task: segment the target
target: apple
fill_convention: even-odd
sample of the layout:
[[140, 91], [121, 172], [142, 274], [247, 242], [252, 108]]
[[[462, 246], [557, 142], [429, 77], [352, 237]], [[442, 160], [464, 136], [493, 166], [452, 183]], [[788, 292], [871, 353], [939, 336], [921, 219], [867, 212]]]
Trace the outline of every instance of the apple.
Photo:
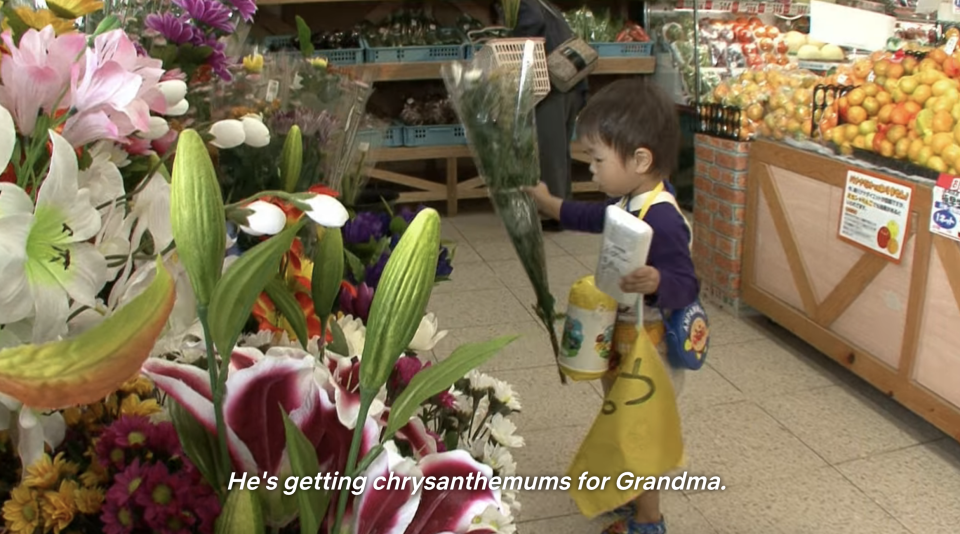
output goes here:
[[752, 43], [754, 40], [754, 34], [749, 28], [745, 27], [740, 27], [736, 32], [737, 41], [744, 44], [748, 43]]
[[890, 230], [885, 226], [879, 229], [877, 236], [877, 242], [878, 246], [882, 249], [886, 249], [891, 237]]

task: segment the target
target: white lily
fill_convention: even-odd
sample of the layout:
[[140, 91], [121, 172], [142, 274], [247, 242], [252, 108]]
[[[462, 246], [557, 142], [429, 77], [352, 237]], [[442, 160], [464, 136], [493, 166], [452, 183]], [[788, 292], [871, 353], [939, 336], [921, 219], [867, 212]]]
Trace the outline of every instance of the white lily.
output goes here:
[[347, 344], [348, 352], [347, 357], [361, 357], [365, 346], [365, 327], [363, 323], [359, 318], [355, 318], [351, 315], [346, 315], [336, 320], [343, 333]]
[[431, 312], [425, 315], [422, 319], [416, 333], [408, 346], [409, 350], [417, 352], [426, 352], [431, 350], [449, 333], [446, 330], [438, 331], [438, 322], [435, 314]]
[[282, 209], [271, 203], [260, 200], [256, 200], [243, 208], [254, 212], [247, 216], [247, 226], [241, 225], [240, 228], [243, 232], [253, 236], [275, 235], [281, 232], [284, 228], [286, 224], [286, 216]]
[[249, 115], [242, 118], [241, 121], [245, 136], [244, 143], [249, 146], [256, 148], [265, 147], [270, 143], [270, 131], [258, 115]]
[[117, 165], [113, 161], [113, 155], [107, 144], [97, 143], [91, 147], [88, 153], [92, 161], [87, 168], [79, 172], [77, 180], [78, 187], [90, 190], [90, 203], [96, 207], [123, 197], [125, 193], [122, 175]]
[[236, 147], [244, 143], [245, 139], [245, 133], [242, 121], [231, 119], [225, 119], [217, 122], [212, 125], [209, 132], [215, 138], [210, 142], [213, 146], [223, 149], [228, 149]]
[[318, 224], [325, 227], [338, 228], [343, 226], [349, 218], [349, 214], [346, 209], [338, 199], [328, 195], [315, 195], [303, 201], [310, 208], [305, 213], [308, 217]]
[[[95, 306], [95, 297], [106, 282], [106, 260], [96, 247], [86, 242], [99, 232], [102, 218], [90, 201], [90, 191], [78, 188], [78, 166], [76, 156], [69, 142], [51, 130], [50, 135], [53, 147], [49, 173], [39, 189], [36, 206], [24, 190], [11, 183], [0, 184], [0, 270], [5, 278], [0, 290], [0, 325], [34, 317], [32, 342], [39, 343], [55, 339], [67, 332], [67, 317], [71, 299], [84, 305]], [[0, 136], [16, 134], [3, 132]]]
[[52, 448], [58, 447], [65, 437], [66, 425], [62, 415], [58, 412], [54, 412], [48, 415], [28, 407], [24, 407], [19, 401], [0, 393], [0, 431], [9, 431], [17, 436], [17, 450], [24, 468], [28, 467], [41, 458], [44, 453], [44, 445], [48, 444]]
[[15, 124], [12, 116], [6, 108], [0, 105], [0, 130], [3, 134], [0, 137], [0, 172], [6, 169], [12, 156], [16, 143], [16, 135]]

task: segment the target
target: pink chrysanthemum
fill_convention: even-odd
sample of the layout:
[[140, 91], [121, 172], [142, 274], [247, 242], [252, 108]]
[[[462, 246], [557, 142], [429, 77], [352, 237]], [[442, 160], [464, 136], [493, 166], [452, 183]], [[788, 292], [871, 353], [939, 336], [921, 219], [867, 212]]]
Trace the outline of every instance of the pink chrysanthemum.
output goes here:
[[134, 507], [135, 496], [141, 492], [144, 479], [144, 471], [140, 463], [139, 459], [135, 459], [128, 467], [114, 477], [114, 483], [106, 492], [104, 505], [102, 510], [101, 519], [104, 525], [104, 534], [124, 534], [131, 533], [137, 526], [138, 514]]
[[192, 486], [193, 490], [190, 499], [190, 506], [199, 518], [201, 522], [199, 530], [200, 534], [213, 534], [215, 523], [221, 512], [221, 507], [219, 499], [211, 487], [202, 478], [198, 476], [196, 481]]
[[142, 450], [146, 448], [154, 429], [146, 417], [134, 416], [124, 416], [103, 430], [96, 446], [97, 456], [102, 465], [112, 467], [118, 470], [123, 470], [126, 466], [130, 451]]
[[152, 452], [165, 458], [176, 457], [183, 457], [182, 447], [177, 433], [174, 426], [171, 422], [164, 421], [158, 424], [154, 425], [149, 438], [149, 447]]
[[154, 532], [169, 533], [177, 533], [183, 530], [187, 530], [198, 521], [196, 517], [191, 511], [184, 508], [183, 501], [190, 492], [190, 479], [183, 473], [171, 474], [164, 464], [154, 464], [145, 469], [143, 491], [137, 493], [135, 503], [144, 509], [144, 518], [148, 527]]
[[449, 391], [445, 391], [436, 395], [434, 399], [435, 401], [440, 407], [451, 410], [455, 410], [457, 406], [456, 405], [456, 398]]

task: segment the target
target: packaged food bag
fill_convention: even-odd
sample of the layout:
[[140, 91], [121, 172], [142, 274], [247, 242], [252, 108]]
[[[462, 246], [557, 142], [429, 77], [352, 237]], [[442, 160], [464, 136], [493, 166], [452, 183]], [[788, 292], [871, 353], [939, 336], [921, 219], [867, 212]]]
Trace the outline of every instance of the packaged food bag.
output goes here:
[[[660, 477], [683, 465], [684, 453], [680, 420], [673, 386], [667, 370], [655, 346], [663, 335], [662, 325], [650, 331], [640, 328], [631, 352], [623, 357], [618, 368], [618, 377], [605, 397], [603, 406], [575, 457], [567, 474], [572, 480], [570, 492], [581, 513], [591, 519], [621, 506], [637, 498], [644, 490], [631, 484], [628, 490], [619, 490], [616, 480], [624, 473], [631, 473], [631, 483], [639, 477]], [[610, 477], [603, 487], [589, 490], [586, 485], [580, 489], [580, 477], [584, 472], [588, 476]]]
[[600, 378], [608, 371], [618, 307], [616, 300], [598, 289], [595, 284], [593, 275], [580, 278], [570, 289], [567, 311], [561, 341], [561, 356], [559, 361], [562, 372], [575, 381], [595, 380]]
[[596, 287], [623, 305], [631, 306], [636, 304], [636, 295], [627, 295], [620, 290], [619, 284], [622, 277], [645, 265], [653, 235], [653, 230], [645, 221], [632, 215], [622, 207], [610, 204], [606, 209], [602, 246], [596, 272]]

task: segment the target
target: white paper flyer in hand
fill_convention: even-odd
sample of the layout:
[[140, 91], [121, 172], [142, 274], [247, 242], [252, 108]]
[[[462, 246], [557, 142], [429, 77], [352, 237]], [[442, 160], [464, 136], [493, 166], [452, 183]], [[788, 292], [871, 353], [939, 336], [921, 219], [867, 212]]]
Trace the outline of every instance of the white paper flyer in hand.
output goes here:
[[646, 264], [653, 235], [653, 230], [647, 223], [615, 204], [606, 208], [602, 247], [595, 276], [597, 288], [614, 298], [620, 305], [629, 306], [637, 305], [637, 295], [624, 294], [619, 287], [621, 278]]

